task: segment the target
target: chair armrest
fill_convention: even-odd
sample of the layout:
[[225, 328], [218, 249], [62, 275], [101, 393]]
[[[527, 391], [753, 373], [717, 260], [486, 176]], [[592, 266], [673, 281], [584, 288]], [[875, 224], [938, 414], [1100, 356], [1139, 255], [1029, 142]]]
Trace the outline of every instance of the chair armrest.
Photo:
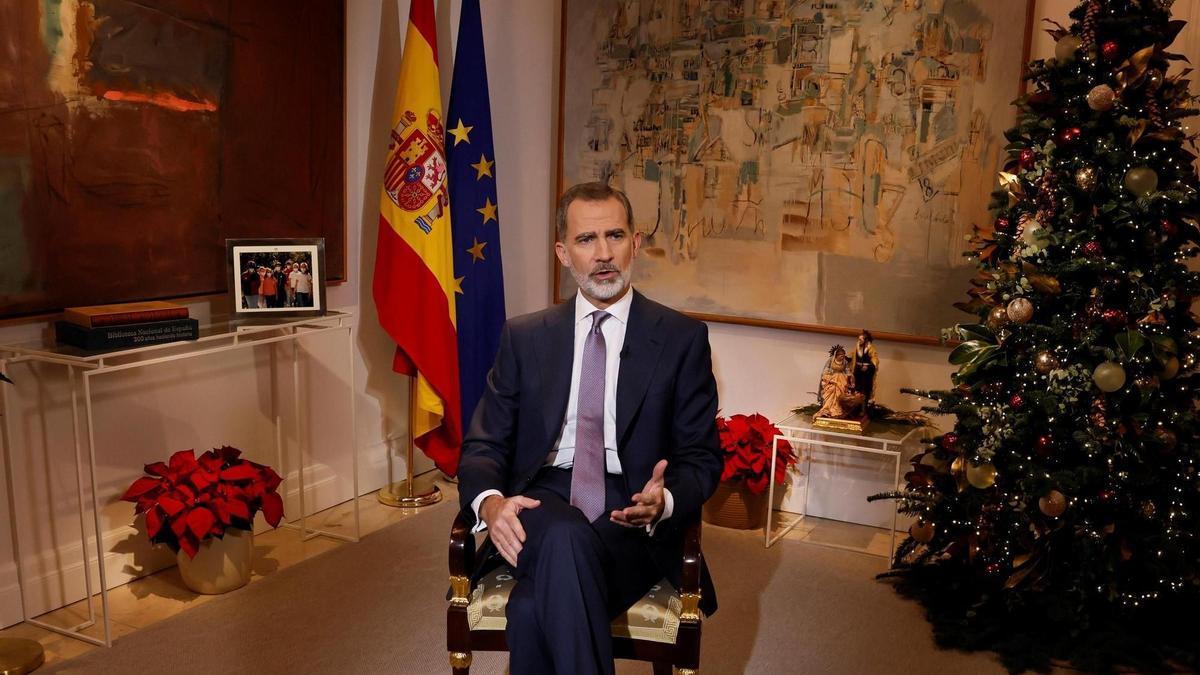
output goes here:
[[475, 566], [475, 539], [470, 526], [461, 511], [457, 515], [451, 528], [448, 557], [451, 589], [451, 603], [465, 606], [469, 600], [470, 588], [470, 576]]
[[683, 602], [683, 609], [680, 620], [687, 623], [698, 623], [700, 619], [698, 607], [701, 595], [701, 575], [703, 556], [701, 546], [701, 521], [698, 515], [685, 527], [682, 565], [680, 594]]

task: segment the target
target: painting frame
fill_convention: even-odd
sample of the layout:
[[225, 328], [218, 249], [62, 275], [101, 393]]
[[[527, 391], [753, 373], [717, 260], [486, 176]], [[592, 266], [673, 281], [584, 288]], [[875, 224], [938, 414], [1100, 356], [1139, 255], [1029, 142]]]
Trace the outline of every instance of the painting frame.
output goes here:
[[[286, 319], [301, 317], [323, 316], [328, 312], [325, 248], [325, 239], [318, 237], [299, 238], [232, 238], [226, 240], [226, 278], [229, 288], [227, 293], [229, 316], [233, 321]], [[249, 279], [251, 263], [258, 270], [259, 284], [267, 276], [272, 276], [273, 297], [263, 293], [254, 294], [247, 289], [254, 281]], [[289, 281], [289, 265], [294, 259], [299, 276]], [[279, 271], [273, 274], [270, 267], [262, 274], [264, 260], [269, 266], [278, 261]], [[303, 293], [306, 282], [309, 293]]]
[[[837, 335], [857, 335], [862, 328], [869, 329], [877, 339], [914, 344], [937, 345], [944, 343], [937, 331], [915, 333], [896, 330], [888, 330], [888, 326], [874, 325], [869, 321], [864, 325], [785, 320], [755, 315], [751, 312], [711, 312], [675, 305], [677, 309], [690, 316], [704, 321]], [[556, 173], [554, 204], [566, 188], [567, 136], [567, 99], [578, 92], [571, 88], [580, 86], [568, 75], [569, 26], [573, 11], [579, 7], [581, 0], [564, 0], [560, 15], [560, 31], [557, 62], [558, 74]], [[1006, 102], [1026, 91], [1025, 66], [1030, 59], [1035, 15], [1035, 0], [1027, 0], [1019, 3], [1025, 9], [1020, 37], [1012, 36], [1013, 42], [1020, 45], [1020, 63], [1016, 66], [1017, 75], [1011, 85], [1013, 95], [1007, 97]], [[575, 289], [574, 283], [564, 283], [568, 278], [552, 252], [549, 259], [551, 279], [551, 302], [556, 303], [568, 300]], [[1010, 116], [1003, 117], [1005, 129], [1015, 123], [1016, 112], [1014, 107]], [[970, 287], [965, 283], [954, 291], [963, 297]], [[552, 225], [548, 234], [553, 248], [555, 233]], [[946, 298], [947, 307], [962, 297]], [[987, 169], [990, 176], [999, 169], [998, 165]]]

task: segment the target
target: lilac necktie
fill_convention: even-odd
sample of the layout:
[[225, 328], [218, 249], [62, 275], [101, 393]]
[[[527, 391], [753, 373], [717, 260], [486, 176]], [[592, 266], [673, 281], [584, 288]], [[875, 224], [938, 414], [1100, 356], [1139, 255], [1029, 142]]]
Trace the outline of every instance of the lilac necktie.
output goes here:
[[578, 393], [576, 435], [572, 474], [570, 504], [580, 509], [590, 523], [595, 520], [603, 513], [605, 505], [605, 478], [606, 466], [604, 442], [604, 417], [606, 354], [605, 338], [601, 330], [602, 323], [612, 315], [598, 310], [591, 313], [593, 323], [586, 338], [582, 358]]

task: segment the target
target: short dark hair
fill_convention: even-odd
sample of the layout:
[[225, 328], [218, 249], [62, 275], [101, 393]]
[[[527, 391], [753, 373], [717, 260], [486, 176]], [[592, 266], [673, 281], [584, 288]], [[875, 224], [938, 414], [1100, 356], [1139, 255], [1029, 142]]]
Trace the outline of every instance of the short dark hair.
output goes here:
[[566, 190], [559, 199], [556, 217], [556, 241], [564, 241], [566, 232], [566, 216], [568, 208], [572, 203], [578, 200], [593, 202], [604, 201], [615, 198], [620, 202], [625, 211], [627, 225], [633, 231], [633, 220], [632, 207], [625, 193], [602, 182], [589, 182], [575, 185]]

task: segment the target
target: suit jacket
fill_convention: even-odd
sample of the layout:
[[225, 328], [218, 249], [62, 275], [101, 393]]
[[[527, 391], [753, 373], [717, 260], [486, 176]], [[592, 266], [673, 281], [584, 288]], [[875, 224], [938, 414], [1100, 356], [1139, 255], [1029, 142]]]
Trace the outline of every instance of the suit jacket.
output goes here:
[[[669, 460], [664, 483], [673, 496], [673, 514], [656, 528], [649, 547], [660, 570], [678, 588], [683, 544], [681, 524], [696, 516], [719, 482], [723, 464], [715, 423], [717, 394], [706, 325], [650, 300], [634, 291], [619, 369], [616, 399], [617, 447], [628, 495], [642, 490], [658, 460]], [[568, 403], [574, 347], [574, 301], [509, 320], [503, 328], [497, 358], [464, 440], [458, 471], [460, 503], [468, 522], [475, 520], [471, 503], [484, 489], [499, 489], [506, 497], [522, 493], [545, 463], [561, 431]], [[702, 609], [709, 615], [716, 610], [716, 598], [706, 566], [702, 576]]]

